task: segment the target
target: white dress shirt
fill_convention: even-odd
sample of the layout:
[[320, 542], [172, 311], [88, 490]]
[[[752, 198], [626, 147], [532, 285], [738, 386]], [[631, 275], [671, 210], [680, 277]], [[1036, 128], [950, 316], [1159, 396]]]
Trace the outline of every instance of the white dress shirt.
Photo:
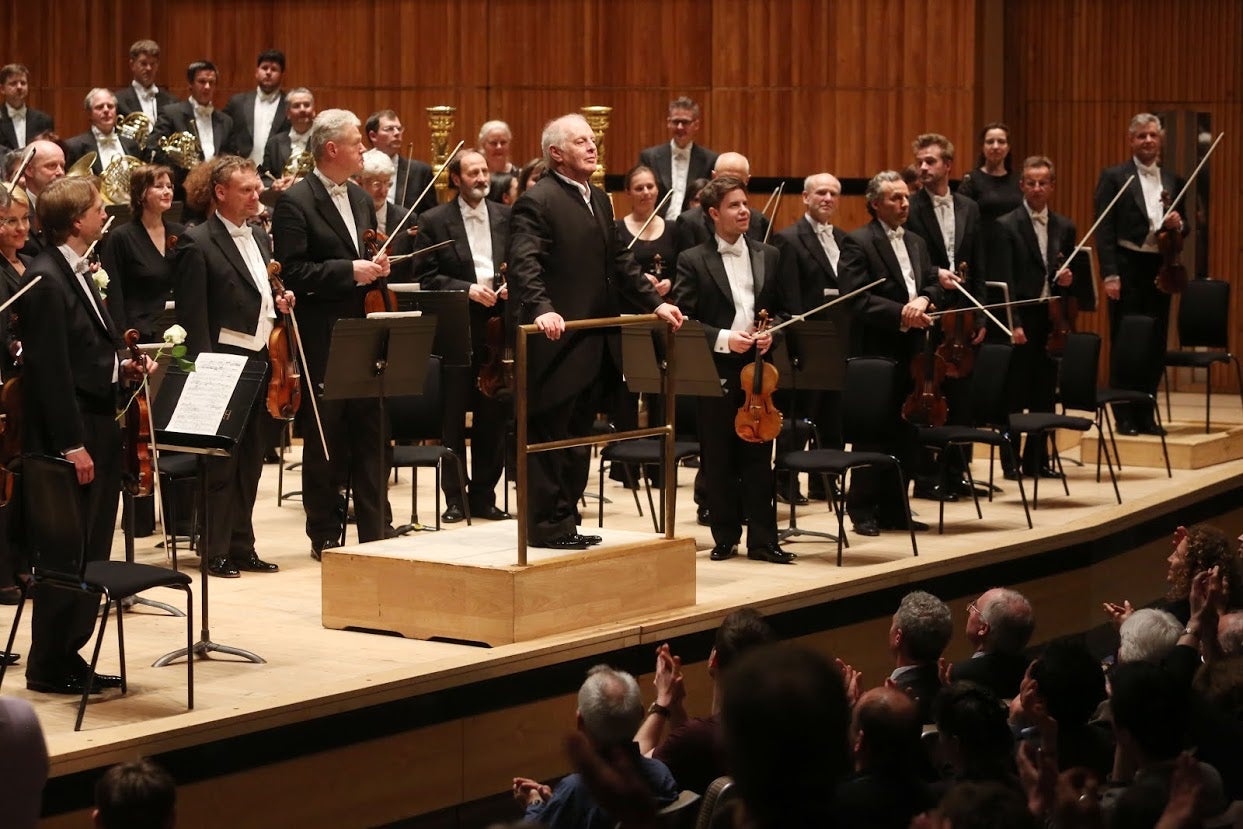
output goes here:
[[[299, 133], [291, 128], [288, 134], [290, 139], [291, 149], [291, 158], [301, 153], [306, 151], [307, 140], [309, 136], [309, 129], [304, 133]], [[390, 188], [390, 194], [393, 192]]]
[[911, 261], [904, 240], [905, 230], [902, 226], [895, 229], [886, 228], [887, 235], [902, 272], [902, 276], [907, 288], [908, 296], [908, 301], [914, 299], [919, 295]]
[[246, 225], [237, 226], [217, 212], [218, 218], [230, 235], [248, 269], [261, 298], [261, 308], [254, 332], [238, 331], [221, 327], [218, 339], [220, 344], [258, 352], [267, 347], [270, 335], [275, 323], [276, 311], [266, 267], [252, 228]]
[[1136, 157], [1135, 162], [1149, 220], [1150, 232], [1140, 249], [1145, 252], [1159, 252], [1154, 235], [1160, 225], [1165, 209], [1161, 203], [1162, 184], [1161, 173], [1159, 165], [1144, 165]]
[[190, 102], [192, 107], [198, 139], [203, 153], [204, 160], [211, 160], [215, 154], [214, 129], [212, 123], [212, 115], [215, 107], [199, 105], [192, 98]]
[[157, 96], [160, 89], [155, 85], [148, 87], [144, 87], [135, 80], [130, 83], [136, 94], [142, 110], [150, 119], [153, 126], [158, 116]]
[[254, 129], [252, 150], [249, 158], [257, 164], [261, 165], [266, 144], [271, 135], [271, 130], [278, 113], [280, 101], [280, 91], [269, 94], [257, 88], [253, 114]]
[[748, 331], [752, 328], [755, 318], [755, 294], [750, 252], [745, 235], [740, 235], [737, 241], [731, 245], [716, 234], [715, 238], [718, 252], [721, 256], [729, 284], [734, 305], [735, 313], [729, 329], [722, 329], [718, 334], [714, 349], [717, 353], [729, 353], [729, 337], [732, 331]]
[[833, 225], [829, 223], [818, 223], [809, 213], [805, 213], [805, 218], [815, 233], [836, 275], [841, 251], [833, 234]]
[[15, 109], [7, 104], [5, 104], [8, 116], [12, 123], [18, 146], [14, 149], [22, 149], [27, 143], [26, 129], [27, 119], [27, 109], [24, 105], [19, 109]]
[[492, 242], [489, 217], [486, 201], [481, 200], [475, 208], [471, 208], [464, 199], [459, 196], [458, 201], [466, 231], [468, 244], [471, 252], [476, 282], [488, 288], [494, 288], [494, 268]]
[[106, 170], [112, 161], [124, 155], [118, 135], [115, 130], [106, 135], [92, 125], [91, 130], [99, 152], [98, 160], [102, 170]]
[[955, 262], [955, 224], [953, 194], [948, 192], [943, 197], [930, 193], [938, 223], [940, 227], [944, 245], [946, 250], [951, 269], [953, 269]]
[[[103, 326], [107, 328], [108, 324], [102, 313], [100, 306], [96, 301], [92, 285], [88, 280], [93, 279], [89, 269], [89, 261], [79, 255], [67, 244], [62, 244], [57, 247], [73, 271], [76, 278], [87, 296], [90, 305]], [[119, 378], [119, 362], [114, 351], [114, 355], [112, 375], [112, 382], [116, 383]]]
[[673, 220], [682, 212], [688, 181], [690, 154], [693, 147], [693, 142], [688, 143], [685, 148], [679, 148], [674, 140], [670, 141], [672, 158], [671, 171], [671, 187], [673, 194], [666, 208], [666, 218]]
[[[1033, 211], [1025, 200], [1024, 206], [1032, 222], [1033, 229], [1038, 243], [1039, 252], [1047, 274], [1049, 264], [1048, 251], [1048, 209], [1039, 212]], [[1050, 296], [1050, 287], [1048, 278], [1046, 277], [1040, 297], [1044, 298]]]
[[316, 169], [314, 173], [325, 186], [347, 229], [353, 242], [355, 253], [359, 252], [358, 243], [358, 229], [348, 197], [348, 183], [338, 185], [326, 177], [320, 170]]

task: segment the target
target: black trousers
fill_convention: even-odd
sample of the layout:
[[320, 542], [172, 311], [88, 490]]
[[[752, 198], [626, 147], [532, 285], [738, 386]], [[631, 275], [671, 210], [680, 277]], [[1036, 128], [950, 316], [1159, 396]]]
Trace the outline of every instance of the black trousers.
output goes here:
[[[528, 543], [541, 544], [574, 532], [580, 523], [579, 504], [585, 490], [589, 474], [590, 447], [575, 448], [529, 454], [527, 462], [527, 526]], [[597, 390], [604, 383], [597, 383], [550, 409], [528, 415], [528, 443], [538, 443], [588, 435], [592, 427], [600, 400]]]
[[[487, 397], [477, 388], [479, 366], [478, 362], [472, 367], [446, 367], [443, 374], [444, 394], [443, 445], [453, 450], [465, 462], [465, 414], [468, 408], [473, 412], [470, 467], [467, 484], [467, 496], [472, 514], [483, 512], [496, 505], [496, 488], [504, 469], [505, 436], [510, 407], [506, 402]], [[448, 504], [462, 505], [462, 482], [458, 480], [457, 468], [451, 464], [445, 467], [442, 477], [442, 487]]]
[[240, 440], [230, 457], [207, 457], [207, 490], [208, 554], [210, 559], [229, 557], [239, 561], [256, 552], [253, 524], [253, 512], [268, 442], [270, 418], [266, 409], [266, 394], [259, 394], [256, 398]]
[[[1022, 309], [1021, 322], [1028, 342], [1014, 347], [1008, 379], [1009, 411], [1014, 412], [1053, 412], [1054, 392], [1056, 378], [1056, 364], [1047, 351], [1048, 336], [1052, 328], [1046, 306], [1040, 305], [1037, 310]], [[1022, 470], [1025, 474], [1036, 474], [1047, 462], [1047, 441], [1029, 435], [1027, 443], [1021, 452]], [[1020, 457], [1020, 436], [1014, 433], [1010, 437], [1016, 458]]]
[[310, 402], [304, 399], [297, 416], [304, 443], [302, 473], [303, 502], [306, 515], [306, 533], [313, 542], [340, 538], [344, 516], [340, 508], [340, 491], [348, 477], [352, 487], [359, 538], [363, 543], [385, 538], [390, 514], [386, 488], [388, 441], [384, 420], [376, 399], [318, 400], [319, 410], [332, 461], [326, 460]]
[[[1163, 358], [1166, 346], [1171, 296], [1158, 290], [1154, 283], [1162, 261], [1160, 254], [1138, 252], [1120, 248], [1117, 252], [1119, 273], [1121, 277], [1121, 295], [1119, 300], [1108, 300], [1111, 343], [1115, 343], [1122, 318], [1127, 315], [1144, 315], [1154, 319], [1153, 334], [1144, 364], [1150, 368], [1140, 381], [1142, 387], [1137, 390], [1155, 395], [1163, 373]], [[1151, 409], [1147, 407], [1134, 407], [1129, 403], [1112, 404], [1115, 420], [1126, 422], [1144, 423], [1152, 418]], [[1116, 380], [1111, 377], [1111, 385], [1117, 385]]]
[[746, 396], [739, 389], [718, 398], [698, 398], [698, 423], [702, 473], [706, 487], [706, 506], [710, 509], [712, 535], [716, 545], [735, 545], [742, 539], [742, 517], [747, 519], [747, 549], [776, 545], [778, 541], [774, 500], [775, 488], [772, 464], [773, 442], [751, 443], [738, 438], [734, 425], [735, 417]]
[[[85, 671], [86, 663], [77, 652], [91, 640], [100, 600], [97, 596], [44, 584], [33, 587], [32, 642], [27, 660], [26, 677], [38, 681], [55, 681], [79, 675]], [[91, 483], [81, 488], [81, 512], [85, 537], [85, 556], [88, 561], [104, 561], [110, 558], [120, 492], [122, 457], [122, 438], [120, 428], [112, 414], [83, 414], [84, 446], [94, 462], [95, 476]]]

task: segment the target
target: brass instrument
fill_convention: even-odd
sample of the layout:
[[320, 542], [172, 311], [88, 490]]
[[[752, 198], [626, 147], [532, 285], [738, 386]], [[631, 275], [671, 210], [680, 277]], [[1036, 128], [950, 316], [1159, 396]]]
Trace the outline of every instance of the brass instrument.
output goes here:
[[159, 139], [158, 144], [160, 150], [164, 152], [175, 165], [187, 171], [192, 169], [205, 159], [197, 136], [189, 132], [181, 131]]
[[119, 134], [136, 142], [142, 150], [146, 150], [152, 127], [151, 119], [143, 112], [134, 112], [124, 116], [117, 121], [115, 129]]
[[315, 169], [315, 162], [314, 158], [310, 152], [303, 151], [299, 153], [292, 155], [286, 164], [282, 172], [282, 178], [292, 178], [296, 181], [309, 174]]
[[89, 177], [94, 175], [92, 169], [97, 159], [97, 154], [93, 151], [88, 151], [81, 157], [71, 165], [65, 173], [65, 177]]
[[133, 170], [144, 163], [141, 159], [126, 154], [113, 159], [100, 177], [100, 192], [106, 204], [128, 204], [130, 197], [130, 183]]

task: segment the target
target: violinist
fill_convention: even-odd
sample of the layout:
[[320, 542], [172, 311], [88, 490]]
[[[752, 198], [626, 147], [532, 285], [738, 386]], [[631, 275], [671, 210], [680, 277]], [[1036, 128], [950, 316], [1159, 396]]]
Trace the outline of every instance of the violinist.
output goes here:
[[[19, 187], [10, 192], [6, 186], [0, 186], [0, 284], [0, 304], [20, 289], [31, 258], [18, 252], [26, 240], [29, 231], [28, 204], [25, 191]], [[7, 531], [9, 510], [0, 510], [0, 520], [5, 528], [0, 531], [0, 605], [17, 605], [20, 595], [15, 578], [18, 564], [16, 550]], [[18, 330], [9, 324], [14, 318], [10, 311], [0, 312], [0, 342], [6, 351], [0, 359], [0, 381], [6, 381], [15, 376], [19, 368], [19, 353], [21, 346]], [[12, 425], [16, 418], [10, 418], [7, 425]], [[5, 659], [4, 654], [0, 652], [0, 660]]]
[[[178, 245], [172, 269], [175, 274], [177, 321], [187, 331], [186, 345], [191, 359], [202, 353], [219, 352], [267, 361], [269, 336], [275, 323], [277, 311], [286, 312], [293, 301], [291, 292], [274, 301], [266, 270], [271, 248], [266, 232], [246, 221], [259, 212], [262, 185], [254, 162], [237, 156], [225, 155], [206, 163], [211, 164], [211, 199], [208, 219], [185, 232]], [[263, 464], [267, 419], [264, 396], [257, 396], [233, 455], [208, 459], [207, 476], [208, 519], [211, 523], [207, 570], [213, 576], [235, 578], [240, 572], [275, 573], [279, 567], [257, 557], [252, 515]]]
[[[710, 241], [714, 238], [714, 229], [711, 219], [702, 205], [681, 212], [674, 223], [675, 241], [678, 253], [700, 244]], [[711, 173], [711, 179], [723, 176], [730, 176], [742, 180], [745, 187], [751, 176], [751, 167], [747, 157], [737, 152], [724, 152], [717, 157]], [[771, 222], [762, 212], [752, 207], [747, 235], [751, 240], [763, 242]], [[694, 190], [693, 183], [687, 195]]]
[[465, 148], [449, 162], [448, 177], [459, 196], [420, 215], [416, 247], [420, 249], [451, 239], [455, 243], [416, 259], [422, 289], [467, 291], [469, 299], [472, 366], [446, 368], [444, 375], [444, 397], [443, 444], [465, 459], [465, 416], [468, 406], [473, 414], [470, 478], [463, 486], [453, 465], [447, 468], [441, 480], [447, 503], [441, 519], [451, 524], [463, 520], [466, 505], [473, 519], [500, 520], [512, 517], [496, 506], [496, 486], [503, 473], [507, 407], [503, 402], [480, 393], [477, 383], [480, 369], [491, 354], [487, 338], [489, 320], [502, 316], [508, 288], [494, 284], [504, 258], [510, 235], [510, 208], [486, 199], [490, 179], [487, 161], [480, 151]]
[[[386, 237], [396, 232], [397, 237], [389, 247], [389, 258], [409, 253], [414, 249], [414, 232], [418, 230], [417, 215], [413, 214], [402, 224], [408, 210], [388, 200], [391, 177], [396, 168], [392, 160], [384, 153], [373, 148], [363, 153], [363, 167], [355, 178], [371, 198], [376, 212], [378, 233]], [[407, 259], [391, 266], [390, 282], [408, 283], [416, 281], [412, 259]]]
[[[1069, 218], [1049, 210], [1048, 203], [1054, 191], [1055, 171], [1051, 160], [1043, 156], [1031, 156], [1023, 162], [1019, 182], [1024, 204], [1000, 218], [996, 224], [997, 240], [994, 273], [1008, 284], [1012, 300], [1028, 300], [1052, 296], [1059, 297], [1057, 309], [1043, 303], [1015, 308], [1013, 333], [1015, 347], [1010, 374], [1010, 411], [1052, 412], [1057, 368], [1047, 349], [1051, 325], [1051, 313], [1064, 315], [1069, 312], [1067, 299], [1073, 295], [1075, 280], [1083, 286], [1086, 277], [1061, 264], [1074, 250], [1077, 237], [1075, 225]], [[1044, 440], [1030, 441], [1022, 453], [1022, 470], [1005, 468], [1006, 477], [1014, 479], [1020, 471], [1025, 476], [1059, 477], [1048, 465], [1047, 450]], [[1019, 436], [1011, 435], [1016, 457], [1020, 457]], [[1078, 256], [1072, 265], [1077, 271], [1083, 258]]]
[[[316, 163], [315, 171], [290, 187], [275, 206], [272, 225], [276, 259], [282, 263], [284, 282], [299, 298], [299, 324], [307, 360], [303, 397], [321, 394], [333, 326], [338, 319], [363, 317], [366, 290], [390, 272], [387, 254], [373, 260], [367, 256], [362, 234], [376, 228], [376, 214], [369, 195], [349, 178], [362, 168], [363, 143], [357, 116], [345, 110], [329, 109], [316, 116], [307, 145]], [[299, 409], [299, 428], [303, 438], [303, 501], [313, 557], [318, 560], [323, 549], [338, 545], [345, 512], [339, 509], [339, 488], [345, 485], [344, 474], [348, 470], [353, 491], [359, 536], [363, 543], [384, 538], [389, 532], [385, 468], [378, 451], [385, 429], [375, 399], [323, 400], [318, 407], [332, 462], [326, 459], [311, 405]]]
[[[1154, 395], [1161, 377], [1170, 309], [1170, 295], [1157, 289], [1154, 282], [1163, 261], [1154, 234], [1163, 228], [1184, 234], [1187, 229], [1178, 207], [1158, 226], [1167, 211], [1161, 200], [1163, 192], [1175, 195], [1182, 191], [1185, 180], [1160, 166], [1165, 131], [1156, 115], [1141, 112], [1132, 118], [1128, 132], [1132, 158], [1122, 164], [1107, 168], [1101, 172], [1093, 200], [1098, 217], [1131, 175], [1135, 175], [1128, 188], [1133, 196], [1121, 198], [1096, 231], [1097, 250], [1108, 306], [1111, 338], [1115, 338], [1124, 315], [1147, 315], [1155, 320], [1148, 364], [1150, 372], [1141, 391]], [[1149, 408], [1116, 402], [1113, 409], [1116, 430], [1123, 435], [1162, 434]]]
[[735, 433], [735, 416], [746, 395], [740, 384], [740, 370], [754, 360], [756, 350], [765, 355], [772, 348], [773, 335], [754, 333], [756, 314], [765, 309], [777, 321], [798, 309], [796, 277], [790, 257], [773, 248], [745, 237], [751, 220], [744, 180], [731, 176], [716, 176], [700, 194], [701, 207], [715, 225], [714, 238], [681, 253], [671, 299], [691, 318], [702, 324], [726, 393], [721, 398], [698, 398], [698, 430], [714, 546], [710, 558], [717, 562], [737, 555], [744, 518], [747, 522], [747, 554], [750, 559], [787, 564], [796, 558], [779, 547], [776, 522], [774, 478], [771, 461], [774, 444], [746, 442]]
[[[914, 428], [900, 418], [901, 403], [912, 385], [906, 368], [924, 345], [924, 330], [933, 324], [927, 312], [944, 301], [945, 287], [923, 239], [905, 229], [909, 211], [909, 190], [898, 171], [882, 171], [869, 180], [865, 196], [874, 221], [846, 235], [843, 243], [838, 274], [841, 292], [854, 291], [882, 277], [886, 282], [860, 295], [854, 305], [854, 323], [851, 330], [851, 356], [885, 356], [898, 362], [891, 439], [880, 445], [854, 446], [866, 451], [882, 451], [897, 457], [904, 466], [908, 481], [918, 462], [918, 448]], [[907, 530], [908, 522], [917, 530], [926, 530], [928, 525], [911, 519], [886, 473], [870, 469], [854, 470], [847, 497], [847, 508], [857, 534], [875, 536], [882, 530]]]
[[[37, 275], [44, 277], [19, 302], [21, 316], [40, 323], [23, 327], [24, 451], [64, 457], [75, 466], [82, 499], [83, 548], [87, 561], [106, 561], [111, 554], [121, 482], [122, 436], [116, 418], [120, 379], [133, 379], [153, 366], [148, 357], [141, 366], [118, 358], [120, 339], [84, 258], [88, 246], [99, 238], [106, 218], [101, 197], [91, 178], [63, 178], [50, 184], [40, 195], [36, 209], [50, 245], [26, 269], [27, 282]], [[91, 638], [99, 603], [99, 597], [40, 584], [33, 591], [32, 641], [26, 673], [28, 690], [47, 693], [79, 694], [122, 685], [120, 677], [93, 674], [77, 651]]]

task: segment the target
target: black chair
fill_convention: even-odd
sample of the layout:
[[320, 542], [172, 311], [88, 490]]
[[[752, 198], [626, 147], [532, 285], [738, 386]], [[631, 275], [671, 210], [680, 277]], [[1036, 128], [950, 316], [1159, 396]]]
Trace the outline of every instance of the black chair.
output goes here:
[[[1029, 439], [1046, 440], [1049, 446], [1049, 455], [1062, 481], [1065, 493], [1069, 497], [1069, 490], [1055, 438], [1056, 430], [1063, 429], [1087, 432], [1094, 426], [1098, 427], [1099, 444], [1103, 450], [1117, 501], [1122, 504], [1109, 447], [1099, 428], [1098, 420], [1064, 414], [1067, 409], [1097, 412], [1096, 378], [1101, 346], [1100, 336], [1090, 333], [1070, 333], [1067, 338], [1067, 344], [1058, 370], [1058, 387], [1062, 413], [1029, 412], [1011, 414], [1009, 418], [1009, 430], [1012, 434], [1029, 435]], [[1039, 475], [1033, 486], [1032, 509], [1038, 509]]]
[[[163, 499], [165, 543], [170, 552], [173, 570], [178, 570], [178, 538], [183, 536], [189, 539], [189, 546], [192, 551], [196, 550], [198, 531], [198, 455], [181, 452], [164, 452], [159, 455], [159, 474]], [[183, 528], [179, 512], [180, 506], [190, 505], [191, 513], [185, 534], [178, 535]], [[189, 497], [184, 496], [188, 491]]]
[[422, 445], [421, 441], [440, 441], [443, 433], [443, 371], [441, 358], [433, 356], [428, 358], [426, 377], [422, 395], [387, 397], [386, 404], [390, 423], [391, 437], [394, 442], [391, 461], [394, 468], [410, 467], [412, 474], [411, 516], [409, 527], [402, 530], [419, 528], [417, 513], [417, 468], [435, 468], [436, 530], [441, 530], [441, 480], [444, 463], [448, 460], [455, 462], [462, 489], [463, 509], [469, 526], [471, 519], [466, 491], [466, 479], [463, 461], [454, 451], [442, 445]]
[[[641, 517], [643, 513], [638, 496], [638, 481], [642, 477], [655, 533], [664, 531], [663, 498], [658, 511], [652, 495], [651, 474], [661, 476], [664, 462], [664, 438], [656, 437], [620, 441], [606, 445], [599, 453], [598, 526], [603, 526], [603, 507], [606, 502], [603, 489], [605, 465], [621, 464], [627, 488], [631, 490], [638, 513]], [[677, 425], [694, 423], [693, 397], [678, 397], [675, 404], [674, 487], [677, 488], [677, 467], [691, 459], [700, 457], [700, 444], [686, 435], [679, 439], [676, 433]], [[611, 423], [597, 424], [595, 431], [613, 432], [617, 429]]]
[[731, 804], [738, 796], [738, 791], [733, 779], [728, 776], [722, 776], [713, 780], [706, 789], [699, 802], [699, 809], [696, 821], [694, 825], [695, 829], [715, 829], [723, 824], [722, 816], [727, 814]]
[[[1110, 442], [1118, 468], [1123, 468], [1116, 442], [1109, 404], [1122, 403], [1134, 409], [1146, 406], [1151, 408], [1160, 439], [1168, 477], [1172, 477], [1166, 441], [1156, 396], [1132, 387], [1143, 385], [1150, 366], [1150, 348], [1155, 322], [1153, 318], [1141, 315], [1127, 315], [1121, 319], [1111, 354], [1111, 382], [1111, 386], [1097, 389], [1097, 426], [1099, 432], [1102, 415], [1108, 429]], [[1100, 451], [1098, 447], [1097, 464], [1097, 480], [1100, 480]]]
[[[814, 421], [806, 417], [787, 417], [783, 419], [778, 442], [787, 437], [794, 445], [811, 447], [816, 449], [823, 448], [823, 443], [819, 428]], [[791, 505], [789, 524], [779, 531], [779, 539], [783, 541], [800, 536], [811, 536], [836, 541], [837, 537], [830, 533], [802, 528], [798, 526], [796, 513], [798, 485], [797, 475], [791, 474], [786, 476], [786, 485], [785, 502]], [[835, 481], [830, 479], [828, 475], [821, 475], [826, 500], [836, 509], [839, 494]], [[785, 471], [784, 460], [785, 453], [780, 453], [777, 458], [774, 467], [776, 472]], [[778, 496], [782, 494], [779, 487]]]
[[[875, 357], [856, 357], [847, 361], [843, 406], [843, 438], [850, 445], [876, 445], [890, 442], [895, 413], [900, 409], [895, 381], [896, 363], [891, 359]], [[894, 469], [899, 483], [902, 503], [908, 517], [910, 511], [905, 478], [898, 458], [883, 452], [844, 450], [820, 448], [788, 452], [778, 460], [778, 468], [788, 470], [793, 476], [802, 473], [827, 475], [844, 496], [831, 502], [838, 521], [837, 548], [837, 565], [842, 566], [843, 546], [848, 546], [844, 528], [846, 476], [852, 470], [868, 467], [886, 467]], [[907, 518], [913, 554], [919, 556], [913, 526]], [[790, 504], [792, 517], [796, 505]]]
[[[1211, 366], [1215, 363], [1234, 363], [1239, 389], [1240, 399], [1243, 404], [1243, 370], [1238, 359], [1229, 349], [1230, 323], [1230, 284], [1224, 281], [1205, 279], [1192, 279], [1181, 295], [1177, 323], [1179, 349], [1165, 352], [1164, 367], [1202, 368], [1211, 373], [1205, 381], [1205, 433], [1210, 432], [1211, 398], [1212, 391]], [[1172, 418], [1170, 411], [1169, 377], [1165, 371], [1164, 382], [1168, 421]], [[1198, 348], [1209, 349], [1204, 351], [1191, 350]]]
[[[128, 691], [121, 601], [155, 587], [168, 587], [186, 592], [186, 643], [191, 652], [194, 644], [193, 603], [190, 577], [186, 574], [151, 565], [121, 561], [85, 561], [81, 506], [82, 493], [73, 464], [65, 459], [31, 455], [21, 458], [22, 516], [31, 566], [30, 583], [102, 596], [104, 603], [89, 669], [93, 675], [96, 669], [109, 612], [115, 603], [122, 695]], [[15, 614], [6, 650], [11, 653], [29, 588], [23, 583], [21, 599]], [[85, 686], [73, 730], [80, 730], [91, 688], [88, 682]], [[193, 658], [187, 658], [187, 707], [193, 709]], [[2, 685], [7, 666], [0, 663], [0, 681]]]
[[[978, 517], [983, 518], [965, 448], [976, 443], [990, 446], [989, 481], [989, 502], [993, 500], [993, 449], [1009, 454], [1014, 468], [1019, 469], [1019, 463], [1009, 438], [997, 428], [977, 428], [1002, 426], [1006, 423], [1008, 396], [1007, 384], [1012, 352], [1010, 345], [986, 343], [979, 349], [971, 376], [969, 396], [970, 419], [974, 426], [923, 427], [919, 429], [920, 443], [938, 452], [941, 484], [946, 485], [949, 453], [952, 449], [959, 453], [966, 471]], [[1017, 480], [1029, 530], [1033, 527], [1021, 474]], [[938, 532], [943, 533], [944, 500], [939, 503]]]

